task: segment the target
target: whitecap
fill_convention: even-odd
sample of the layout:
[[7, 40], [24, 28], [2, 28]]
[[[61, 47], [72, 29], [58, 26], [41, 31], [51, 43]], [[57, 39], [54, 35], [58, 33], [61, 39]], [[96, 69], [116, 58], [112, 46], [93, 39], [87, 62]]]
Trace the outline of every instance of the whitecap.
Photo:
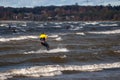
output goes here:
[[97, 34], [119, 34], [120, 33], [120, 29], [116, 30], [106, 31], [100, 31], [94, 32], [96, 31], [90, 32], [87, 33]]
[[57, 35], [53, 34], [55, 35], [51, 35], [48, 37], [55, 38], [59, 36]]
[[86, 25], [90, 25], [88, 24], [95, 25], [99, 23], [100, 22], [85, 22]]
[[43, 28], [44, 26], [45, 25], [41, 24], [36, 27], [38, 27]]
[[63, 38], [59, 37], [55, 39], [57, 41], [61, 41], [62, 39]]
[[8, 27], [8, 24], [0, 24], [0, 27]]
[[95, 71], [99, 71], [105, 69], [120, 68], [120, 62], [115, 62], [113, 63], [104, 63], [98, 64], [84, 65], [51, 65], [37, 66], [29, 67], [18, 69], [12, 69], [8, 71], [2, 73], [1, 71], [0, 75], [1, 73], [0, 78], [2, 80], [4, 80], [10, 78], [11, 78], [16, 75], [17, 77], [17, 75], [20, 76], [18, 75], [29, 77], [36, 77], [51, 76], [62, 75], [62, 71], [68, 71], [66, 70], [71, 71], [90, 71], [88, 72]]
[[46, 52], [48, 53], [52, 53], [65, 52], [69, 52], [69, 50], [65, 48], [55, 48], [57, 49], [52, 49], [49, 51]]
[[81, 32], [79, 32], [75, 34], [79, 35], [85, 35], [85, 33]]
[[58, 22], [56, 23], [53, 24], [59, 25], [63, 23], [61, 22]]
[[104, 27], [105, 26], [118, 26], [118, 24], [99, 24], [99, 25]]
[[18, 36], [18, 37], [6, 38], [1, 37], [0, 40], [0, 42], [6, 42], [14, 40], [19, 40], [30, 39], [34, 39], [39, 37], [37, 36]]
[[25, 54], [38, 53], [54, 53], [65, 52], [69, 52], [69, 50], [65, 48], [54, 48], [56, 49], [52, 49], [48, 51], [46, 50], [41, 50], [41, 49], [36, 51], [32, 51], [24, 52], [24, 54]]
[[80, 26], [74, 26], [72, 25], [70, 29], [71, 30], [79, 30], [84, 27]]

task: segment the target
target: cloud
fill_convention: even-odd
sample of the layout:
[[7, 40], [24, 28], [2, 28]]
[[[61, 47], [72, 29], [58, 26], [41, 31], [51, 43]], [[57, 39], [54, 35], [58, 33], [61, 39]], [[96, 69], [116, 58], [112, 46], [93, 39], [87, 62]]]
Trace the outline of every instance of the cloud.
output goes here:
[[118, 0], [88, 0], [88, 2], [87, 4], [87, 0], [0, 0], [0, 6], [4, 6], [9, 7], [7, 6], [16, 7], [27, 7], [42, 6], [57, 5], [59, 6], [64, 5], [69, 5], [77, 3], [80, 5], [99, 5], [104, 4], [105, 5], [109, 4], [116, 5], [120, 5], [120, 1]]

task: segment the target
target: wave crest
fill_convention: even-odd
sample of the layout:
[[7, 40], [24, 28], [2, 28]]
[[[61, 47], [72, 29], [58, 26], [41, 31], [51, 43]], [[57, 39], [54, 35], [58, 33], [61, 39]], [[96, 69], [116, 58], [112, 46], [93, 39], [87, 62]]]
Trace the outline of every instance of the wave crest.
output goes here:
[[86, 65], [80, 65], [82, 66], [76, 65], [61, 65], [63, 66], [59, 65], [51, 65], [41, 66], [29, 67], [21, 69], [13, 69], [9, 71], [2, 73], [0, 73], [1, 74], [0, 79], [4, 80], [5, 79], [10, 78], [14, 76], [20, 76], [33, 77], [50, 76], [61, 75], [62, 73], [62, 71], [67, 71], [67, 70], [71, 71], [75, 70], [73, 71], [96, 71], [106, 69], [116, 68], [120, 68], [120, 62], [117, 62], [113, 63], [108, 63], [100, 64]]

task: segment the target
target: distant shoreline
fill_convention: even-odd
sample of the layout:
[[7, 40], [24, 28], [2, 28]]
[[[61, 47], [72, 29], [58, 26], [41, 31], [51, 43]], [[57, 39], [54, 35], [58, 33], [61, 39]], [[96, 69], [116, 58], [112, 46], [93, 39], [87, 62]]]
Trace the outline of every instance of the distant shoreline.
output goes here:
[[54, 22], [69, 21], [120, 21], [120, 13], [119, 15], [120, 10], [120, 6], [110, 6], [112, 5], [104, 6], [82, 6], [76, 5], [72, 5], [70, 6], [54, 6], [42, 7], [26, 8], [20, 8], [4, 7], [0, 7], [0, 18], [1, 22], [2, 20], [23, 21], [21, 20], [26, 21], [31, 21], [48, 22], [52, 22], [50, 21]]
[[0, 20], [0, 24], [1, 22], [8, 23], [12, 23], [10, 22], [14, 23], [18, 23], [21, 22], [19, 23], [23, 22], [21, 23], [30, 22], [120, 22], [120, 21], [113, 21], [111, 20], [107, 21], [109, 20], [105, 20], [101, 21], [103, 20], [97, 21], [29, 21], [23, 20], [25, 21], [19, 20]]

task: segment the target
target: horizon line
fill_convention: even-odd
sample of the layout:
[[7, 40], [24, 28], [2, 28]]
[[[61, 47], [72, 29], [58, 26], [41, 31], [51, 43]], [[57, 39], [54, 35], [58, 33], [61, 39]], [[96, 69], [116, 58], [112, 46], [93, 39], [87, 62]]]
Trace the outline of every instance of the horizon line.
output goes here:
[[81, 5], [77, 4], [79, 5], [73, 4], [69, 4], [71, 5], [50, 5], [42, 6], [44, 5], [38, 6], [20, 6], [22, 7], [18, 6], [20, 7], [8, 6], [0, 6], [0, 7], [9, 8], [9, 7], [12, 8], [29, 8], [42, 7], [51, 7], [52, 6], [57, 7], [70, 6], [78, 6], [81, 7], [79, 6], [83, 7], [81, 6], [85, 7], [94, 6], [92, 7], [97, 6], [105, 6], [103, 7], [110, 6], [115, 7], [116, 6], [120, 6], [120, 5], [110, 5], [112, 4], [104, 5]]

